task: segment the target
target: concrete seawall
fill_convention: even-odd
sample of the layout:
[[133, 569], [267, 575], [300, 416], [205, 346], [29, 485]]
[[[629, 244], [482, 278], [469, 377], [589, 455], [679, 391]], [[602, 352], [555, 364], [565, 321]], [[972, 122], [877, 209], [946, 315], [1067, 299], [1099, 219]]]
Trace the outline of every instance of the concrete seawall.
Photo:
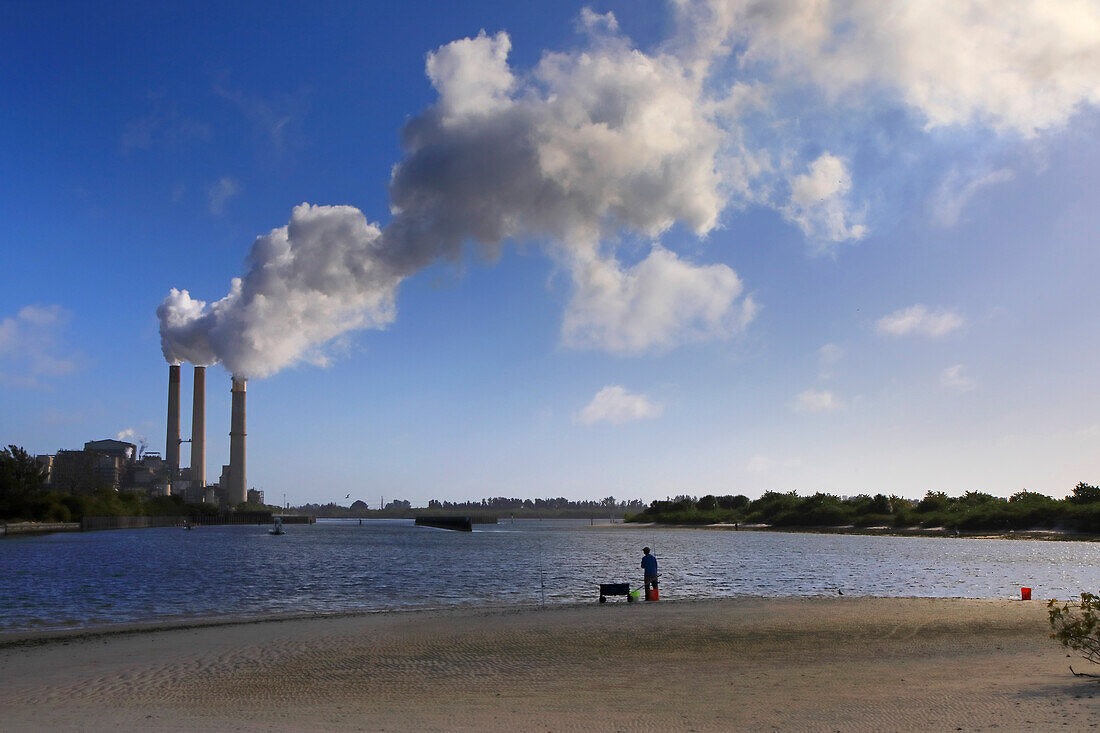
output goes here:
[[14, 523], [0, 523], [0, 537], [11, 536], [20, 536], [69, 531], [81, 531], [81, 524], [76, 522], [16, 522]]
[[[16, 522], [8, 523], [0, 522], [0, 538], [72, 531], [93, 531], [144, 528], [238, 524], [270, 524], [274, 521], [271, 512], [241, 512], [227, 515], [202, 516], [191, 518], [184, 516], [124, 516], [84, 517], [81, 522]], [[281, 515], [284, 524], [315, 524], [315, 518], [308, 515]]]
[[115, 516], [93, 517], [85, 516], [80, 525], [82, 530], [86, 531], [124, 529], [180, 526], [186, 523], [187, 518], [180, 516]]

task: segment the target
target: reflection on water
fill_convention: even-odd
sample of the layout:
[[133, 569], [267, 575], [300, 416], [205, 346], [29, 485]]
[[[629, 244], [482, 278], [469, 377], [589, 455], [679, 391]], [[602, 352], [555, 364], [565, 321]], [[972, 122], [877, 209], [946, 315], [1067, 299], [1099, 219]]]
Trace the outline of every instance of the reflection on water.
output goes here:
[[590, 527], [588, 520], [508, 520], [467, 533], [416, 527], [406, 520], [332, 520], [310, 526], [290, 525], [283, 536], [271, 536], [264, 526], [202, 527], [191, 532], [175, 528], [60, 534], [0, 541], [0, 628], [5, 631], [119, 623], [189, 617], [481, 605], [595, 602], [598, 582], [641, 582], [640, 547], [651, 546], [660, 560], [662, 599], [766, 595], [853, 595], [1000, 598], [1018, 597], [1019, 586], [1032, 586], [1035, 599], [1072, 597], [1100, 588], [1100, 543], [880, 537], [675, 529], [623, 526]]

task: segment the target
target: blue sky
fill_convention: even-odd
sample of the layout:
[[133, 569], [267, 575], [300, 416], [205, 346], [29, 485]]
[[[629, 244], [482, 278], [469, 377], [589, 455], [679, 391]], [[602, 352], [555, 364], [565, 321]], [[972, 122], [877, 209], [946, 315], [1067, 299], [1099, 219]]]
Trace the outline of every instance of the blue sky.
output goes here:
[[[1100, 313], [1095, 302], [1100, 214], [1100, 9], [1088, 3], [930, 3], [898, 14], [885, 3], [792, 3], [782, 11], [745, 0], [691, 3], [317, 3], [272, 9], [269, 4], [5, 3], [0, 24], [0, 200], [7, 229], [0, 262], [0, 439], [42, 454], [121, 434], [147, 437], [150, 449], [163, 450], [166, 370], [157, 309], [175, 287], [208, 304], [168, 329], [170, 344], [201, 335], [201, 354], [180, 347], [180, 360], [217, 360], [249, 377], [249, 484], [292, 501], [474, 499], [496, 495], [641, 498], [786, 490], [922, 495], [926, 490], [1069, 493], [1076, 481], [1100, 482]], [[207, 376], [207, 475], [228, 460], [229, 375], [219, 364]], [[184, 366], [184, 435], [189, 434], [190, 367]], [[244, 294], [214, 306], [244, 276]]]

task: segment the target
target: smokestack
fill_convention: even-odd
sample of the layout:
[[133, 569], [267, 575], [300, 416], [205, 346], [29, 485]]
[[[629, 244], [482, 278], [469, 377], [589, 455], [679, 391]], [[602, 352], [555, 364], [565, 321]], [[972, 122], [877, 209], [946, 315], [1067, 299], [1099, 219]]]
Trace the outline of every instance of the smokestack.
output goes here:
[[226, 492], [228, 502], [232, 505], [247, 501], [246, 479], [246, 420], [245, 415], [246, 387], [246, 380], [233, 377], [231, 394], [232, 398], [229, 485]]
[[170, 365], [167, 418], [166, 449], [165, 456], [170, 472], [170, 478], [174, 480], [178, 475], [179, 468], [180, 442], [180, 365]]
[[194, 371], [193, 406], [191, 456], [191, 485], [200, 488], [205, 487], [205, 366], [195, 366]]

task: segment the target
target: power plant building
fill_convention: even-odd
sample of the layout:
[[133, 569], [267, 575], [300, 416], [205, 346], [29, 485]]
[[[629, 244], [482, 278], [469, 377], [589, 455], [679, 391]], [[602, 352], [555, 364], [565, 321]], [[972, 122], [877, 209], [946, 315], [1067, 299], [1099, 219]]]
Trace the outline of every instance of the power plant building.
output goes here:
[[[180, 413], [181, 366], [169, 364], [169, 373], [165, 454], [140, 451], [134, 443], [113, 439], [96, 440], [85, 443], [83, 450], [60, 450], [54, 455], [39, 455], [36, 459], [52, 489], [73, 493], [89, 493], [106, 488], [117, 490], [137, 490], [152, 496], [176, 494], [192, 503], [215, 502], [232, 506], [248, 501], [263, 504], [264, 492], [247, 489], [246, 456], [246, 380], [234, 377], [231, 383], [232, 408], [230, 418], [230, 461], [223, 468], [219, 483], [211, 486], [206, 483], [205, 426], [205, 366], [195, 366], [192, 402], [192, 437], [186, 441], [181, 438]], [[190, 466], [181, 466], [181, 446], [185, 441], [191, 444]]]
[[91, 493], [104, 488], [118, 490], [136, 490], [152, 495], [165, 495], [171, 492], [164, 461], [157, 452], [138, 455], [136, 444], [112, 439], [85, 442], [84, 450], [61, 450], [52, 456], [41, 456], [37, 458], [40, 465], [48, 468], [47, 483], [55, 490], [71, 493]]

